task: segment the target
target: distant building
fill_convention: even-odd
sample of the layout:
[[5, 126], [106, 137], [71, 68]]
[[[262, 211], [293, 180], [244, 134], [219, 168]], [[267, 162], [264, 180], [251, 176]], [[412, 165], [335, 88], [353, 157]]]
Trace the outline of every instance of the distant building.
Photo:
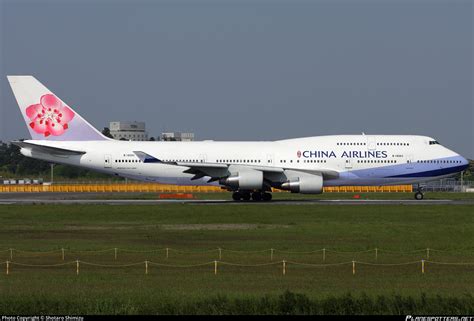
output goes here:
[[114, 139], [121, 140], [144, 141], [148, 141], [148, 134], [145, 129], [145, 122], [129, 121], [116, 121], [114, 122], [110, 122], [110, 133]]
[[160, 135], [160, 140], [163, 141], [194, 141], [195, 135], [194, 133], [171, 132], [165, 132]]

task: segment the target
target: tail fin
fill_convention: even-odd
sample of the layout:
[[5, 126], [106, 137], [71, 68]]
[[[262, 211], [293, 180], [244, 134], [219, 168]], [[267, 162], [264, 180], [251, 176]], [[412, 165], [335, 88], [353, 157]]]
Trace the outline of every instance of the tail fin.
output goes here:
[[35, 140], [74, 141], [109, 140], [72, 109], [37, 80], [32, 76], [7, 76], [9, 82], [19, 106], [20, 110], [29, 130], [31, 137]]

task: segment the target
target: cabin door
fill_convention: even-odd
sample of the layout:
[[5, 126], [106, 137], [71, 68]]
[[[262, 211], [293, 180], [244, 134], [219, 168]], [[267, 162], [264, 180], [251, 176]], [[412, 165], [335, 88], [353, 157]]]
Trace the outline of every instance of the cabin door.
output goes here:
[[367, 147], [369, 151], [373, 151], [377, 149], [376, 146], [376, 141], [375, 137], [371, 136], [369, 136], [367, 140]]
[[348, 169], [352, 169], [352, 160], [350, 158], [346, 158], [348, 159], [345, 159], [345, 168]]
[[274, 158], [273, 154], [269, 154], [267, 155], [266, 164], [268, 166], [272, 166], [274, 165], [273, 161], [274, 162], [273, 158]]
[[413, 155], [408, 155], [406, 158], [406, 168], [409, 169], [413, 169], [414, 167], [414, 159]]
[[112, 159], [111, 155], [107, 154], [108, 155], [104, 155], [104, 168], [111, 168], [112, 166]]

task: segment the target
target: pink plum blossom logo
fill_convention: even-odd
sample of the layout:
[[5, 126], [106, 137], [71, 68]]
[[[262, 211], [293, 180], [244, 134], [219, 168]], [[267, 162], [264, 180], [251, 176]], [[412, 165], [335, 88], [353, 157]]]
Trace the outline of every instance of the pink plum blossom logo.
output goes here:
[[297, 151], [297, 157], [300, 158], [302, 154], [301, 151]]
[[75, 116], [74, 112], [67, 106], [62, 103], [58, 98], [51, 94], [45, 94], [40, 99], [40, 103], [31, 105], [26, 108], [26, 114], [30, 121], [29, 125], [36, 133], [41, 134], [47, 137], [51, 135], [56, 136], [62, 135], [68, 128], [68, 124]]

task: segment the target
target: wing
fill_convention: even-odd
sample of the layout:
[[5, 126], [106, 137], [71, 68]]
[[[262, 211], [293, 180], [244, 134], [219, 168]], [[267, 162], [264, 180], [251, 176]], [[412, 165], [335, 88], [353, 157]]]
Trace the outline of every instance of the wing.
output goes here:
[[223, 177], [229, 176], [229, 165], [220, 163], [196, 162], [173, 162], [163, 161], [153, 156], [141, 151], [134, 151], [138, 158], [145, 163], [156, 163], [179, 166], [187, 167], [187, 169], [183, 170], [184, 173], [195, 174], [191, 180], [196, 180], [207, 176], [211, 178], [208, 182], [216, 181]]
[[195, 174], [191, 180], [199, 179], [205, 177], [210, 177], [209, 182], [217, 181], [222, 178], [225, 178], [240, 170], [254, 170], [263, 172], [264, 178], [271, 183], [272, 182], [279, 183], [286, 181], [287, 177], [286, 173], [291, 171], [292, 173], [297, 172], [316, 175], [321, 175], [325, 179], [331, 179], [338, 178], [340, 174], [336, 171], [323, 169], [319, 170], [306, 170], [278, 167], [272, 167], [256, 165], [238, 164], [213, 163], [207, 162], [169, 162], [163, 161], [142, 151], [133, 151], [144, 163], [157, 163], [178, 166], [186, 167], [182, 173]]

